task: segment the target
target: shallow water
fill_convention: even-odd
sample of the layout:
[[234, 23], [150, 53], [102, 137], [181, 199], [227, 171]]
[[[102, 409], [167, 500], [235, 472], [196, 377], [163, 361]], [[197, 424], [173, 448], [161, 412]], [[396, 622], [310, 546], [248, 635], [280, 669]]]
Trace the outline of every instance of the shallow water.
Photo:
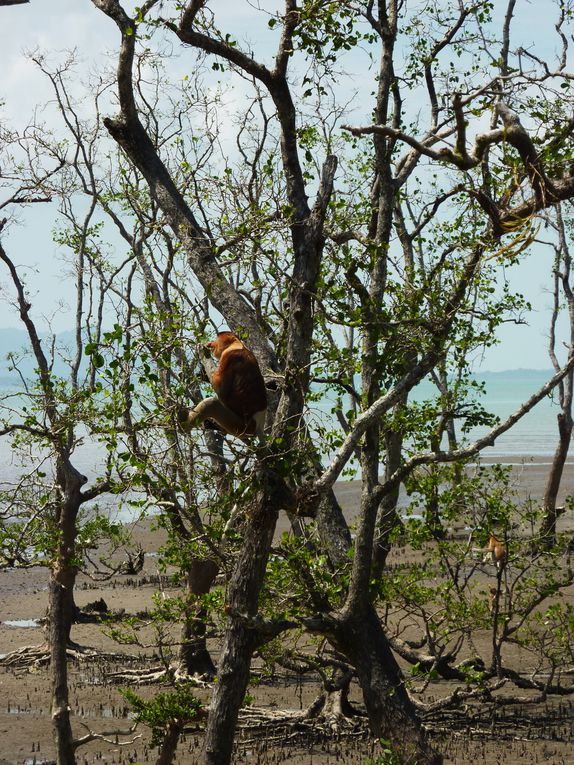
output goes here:
[[[528, 459], [530, 465], [542, 464], [551, 458], [556, 447], [558, 435], [556, 418], [559, 410], [557, 403], [548, 395], [509, 430], [498, 438], [493, 446], [484, 448], [480, 458], [487, 461], [500, 461], [504, 464], [517, 465], [524, 459]], [[485, 391], [476, 397], [486, 410], [503, 420], [516, 411], [531, 395], [545, 384], [552, 375], [551, 370], [512, 370], [507, 372], [484, 374]], [[105, 448], [85, 435], [73, 455], [73, 464], [91, 482], [101, 475], [107, 455]], [[23, 473], [30, 472], [30, 465], [23, 465], [14, 454], [7, 438], [0, 438], [0, 489], [15, 485]], [[138, 514], [137, 510], [121, 501], [118, 496], [104, 494], [97, 501], [98, 508], [117, 521], [127, 523], [133, 521]], [[424, 381], [413, 392], [412, 399], [420, 401], [437, 397], [437, 388], [429, 381]], [[311, 413], [311, 420], [329, 420], [333, 415], [327, 413], [330, 409], [328, 402], [317, 403]], [[474, 428], [464, 436], [467, 443], [485, 435], [489, 429], [485, 427]], [[42, 462], [42, 455], [38, 453], [29, 458], [37, 465]], [[461, 439], [460, 422], [456, 422], [457, 436]], [[49, 473], [50, 466], [45, 462], [41, 468]], [[341, 481], [353, 476], [343, 473]], [[326, 464], [332, 455], [325, 455]], [[90, 510], [90, 502], [84, 509]]]
[[40, 626], [40, 620], [36, 619], [20, 619], [18, 620], [6, 620], [1, 622], [3, 625], [15, 628], [36, 628]]

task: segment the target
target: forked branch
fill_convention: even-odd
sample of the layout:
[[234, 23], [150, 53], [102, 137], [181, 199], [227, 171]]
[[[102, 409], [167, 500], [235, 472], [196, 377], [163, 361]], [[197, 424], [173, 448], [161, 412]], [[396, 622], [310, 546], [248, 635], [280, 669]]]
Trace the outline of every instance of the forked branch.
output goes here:
[[574, 173], [563, 179], [550, 179], [547, 175], [540, 154], [517, 114], [502, 100], [498, 101], [495, 108], [504, 126], [477, 135], [472, 148], [467, 150], [466, 120], [460, 95], [454, 95], [453, 106], [456, 127], [454, 148], [447, 146], [437, 149], [432, 146], [436, 143], [436, 135], [430, 135], [422, 141], [398, 129], [385, 125], [373, 125], [362, 127], [342, 126], [356, 136], [373, 134], [393, 138], [407, 144], [420, 154], [436, 161], [449, 163], [461, 170], [468, 171], [480, 165], [490, 146], [506, 142], [517, 151], [534, 194], [523, 203], [511, 208], [497, 207], [495, 203], [486, 204], [483, 199], [477, 198], [490, 219], [493, 237], [498, 238], [537, 212], [574, 195]]

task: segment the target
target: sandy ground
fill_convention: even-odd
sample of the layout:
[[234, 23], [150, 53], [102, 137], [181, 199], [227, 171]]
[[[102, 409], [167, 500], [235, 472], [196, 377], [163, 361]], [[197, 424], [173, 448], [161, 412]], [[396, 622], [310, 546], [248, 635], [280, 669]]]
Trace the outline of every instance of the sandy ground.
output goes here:
[[[461, 765], [473, 763], [574, 764], [574, 700], [565, 699], [540, 711], [556, 740], [537, 740], [536, 729], [516, 740], [495, 740], [507, 728], [506, 721], [488, 722], [462, 732], [446, 729], [435, 737], [435, 744], [444, 753], [446, 762]], [[0, 669], [0, 765], [40, 765], [51, 762], [54, 755], [50, 719], [50, 687], [46, 667], [37, 666], [30, 669]], [[119, 664], [111, 660], [71, 662], [70, 683], [75, 735], [83, 735], [89, 730], [100, 732], [130, 728], [129, 706], [118, 692], [118, 685], [109, 682], [110, 673], [118, 669]], [[0, 571], [0, 654], [4, 655], [23, 646], [42, 644], [44, 631], [36, 622], [44, 616], [47, 602], [47, 571], [38, 569]], [[240, 742], [235, 762], [286, 763], [305, 765], [368, 763], [375, 765], [373, 742], [358, 733], [339, 741], [334, 735], [311, 745], [305, 740], [249, 742]], [[157, 552], [164, 535], [146, 523], [133, 527], [133, 538], [141, 543], [146, 553], [144, 570], [137, 576], [117, 576], [110, 582], [96, 583], [83, 576], [79, 576], [76, 603], [81, 607], [102, 596], [111, 610], [124, 609], [132, 614], [150, 608], [158, 589]], [[114, 743], [95, 741], [79, 749], [77, 755], [78, 765], [154, 764], [158, 751], [149, 747], [149, 733], [143, 728], [135, 734], [142, 736], [122, 747]], [[317, 688], [314, 682], [301, 682], [295, 688], [288, 678], [277, 677], [274, 683], [263, 683], [253, 688], [254, 704], [275, 708], [290, 706], [303, 709], [316, 696]], [[95, 624], [76, 624], [71, 635], [78, 644], [113, 653], [121, 652], [141, 657], [138, 666], [159, 666], [158, 658], [149, 647], [119, 646]], [[537, 498], [541, 496], [549, 462], [537, 459], [513, 466], [513, 476], [524, 494]], [[179, 765], [195, 763], [200, 744], [199, 738], [190, 732], [181, 743], [176, 761]], [[347, 515], [351, 517], [357, 508], [357, 483], [351, 482], [337, 486], [339, 498]], [[574, 463], [569, 463], [563, 482], [563, 494], [574, 493]], [[150, 696], [158, 692], [158, 687], [141, 687], [141, 695]], [[162, 587], [169, 593], [171, 588], [164, 580]], [[282, 517], [279, 531], [288, 526]], [[213, 657], [217, 660], [217, 646], [213, 646]]]

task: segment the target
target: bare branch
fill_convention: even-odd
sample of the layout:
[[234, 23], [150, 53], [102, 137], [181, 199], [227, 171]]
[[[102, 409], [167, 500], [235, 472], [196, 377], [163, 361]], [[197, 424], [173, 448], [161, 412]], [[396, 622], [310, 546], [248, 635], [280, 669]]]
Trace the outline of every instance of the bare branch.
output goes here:
[[454, 462], [470, 458], [482, 451], [485, 447], [494, 445], [497, 438], [513, 426], [551, 391], [574, 367], [574, 353], [573, 351], [564, 367], [504, 421], [492, 429], [485, 435], [468, 446], [449, 452], [438, 451], [415, 455], [410, 459], [383, 484], [377, 487], [376, 491], [381, 497], [397, 485], [419, 465], [426, 464]]
[[242, 51], [237, 47], [193, 29], [189, 22], [188, 8], [182, 18], [180, 27], [169, 21], [164, 21], [165, 26], [176, 34], [183, 43], [220, 57], [237, 66], [245, 72], [263, 83], [269, 88], [273, 79], [271, 71]]
[[375, 125], [363, 127], [355, 127], [343, 124], [343, 129], [347, 130], [356, 136], [375, 134], [391, 137], [400, 140], [415, 149], [418, 153], [439, 161], [447, 161], [455, 165], [460, 169], [467, 170], [477, 166], [481, 161], [487, 148], [492, 144], [501, 142], [505, 136], [504, 130], [498, 129], [477, 136], [474, 147], [471, 154], [466, 153], [460, 154], [456, 151], [447, 147], [437, 150], [430, 147], [440, 139], [436, 136], [429, 137], [422, 142], [400, 130], [382, 125]]
[[139, 734], [126, 741], [119, 741], [118, 736], [130, 736], [137, 728], [137, 723], [126, 730], [119, 729], [98, 733], [94, 732], [84, 723], [80, 720], [80, 725], [89, 731], [86, 735], [73, 741], [73, 746], [74, 750], [86, 744], [96, 740], [111, 744], [119, 747], [128, 746], [132, 744], [142, 736]]
[[[145, 178], [149, 186], [151, 195], [163, 212], [170, 227], [185, 249], [191, 267], [208, 294], [212, 303], [229, 321], [231, 328], [242, 327], [249, 333], [250, 343], [264, 367], [273, 368], [274, 362], [253, 310], [227, 280], [214, 257], [211, 245], [175, 183], [139, 119], [134, 99], [132, 73], [135, 39], [134, 25], [116, 0], [93, 0], [94, 4], [115, 21], [122, 34], [122, 40], [118, 65], [118, 83], [121, 111], [119, 119], [105, 119], [104, 123], [111, 134]], [[194, 40], [197, 33], [190, 32]]]

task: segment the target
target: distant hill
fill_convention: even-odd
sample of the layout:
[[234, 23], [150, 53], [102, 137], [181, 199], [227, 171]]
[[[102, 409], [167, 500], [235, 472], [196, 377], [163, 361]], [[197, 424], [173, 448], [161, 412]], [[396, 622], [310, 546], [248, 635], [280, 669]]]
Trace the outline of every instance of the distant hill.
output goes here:
[[487, 370], [477, 372], [472, 375], [475, 379], [490, 379], [494, 378], [499, 379], [514, 379], [518, 380], [548, 378], [552, 377], [555, 373], [553, 369], [541, 369], [520, 368], [498, 371], [491, 371]]

